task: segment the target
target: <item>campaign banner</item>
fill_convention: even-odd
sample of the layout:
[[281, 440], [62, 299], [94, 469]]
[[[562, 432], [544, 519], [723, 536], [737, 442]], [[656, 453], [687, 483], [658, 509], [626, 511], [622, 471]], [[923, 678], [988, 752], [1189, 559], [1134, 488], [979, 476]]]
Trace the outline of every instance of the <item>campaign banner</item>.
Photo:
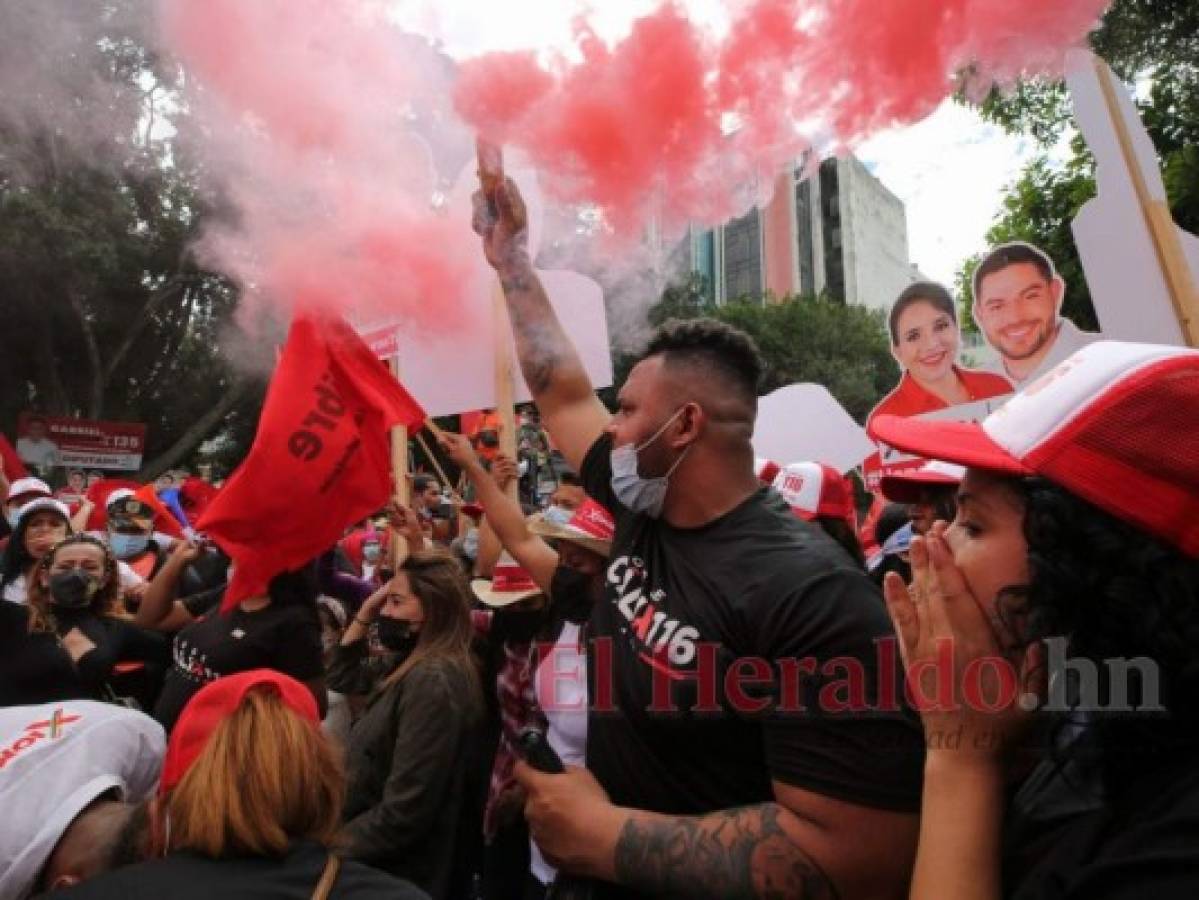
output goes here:
[[133, 471], [141, 468], [146, 438], [146, 425], [142, 423], [109, 422], [40, 415], [26, 411], [18, 417], [16, 450], [18, 457], [32, 469], [45, 473], [57, 467], [119, 471]]

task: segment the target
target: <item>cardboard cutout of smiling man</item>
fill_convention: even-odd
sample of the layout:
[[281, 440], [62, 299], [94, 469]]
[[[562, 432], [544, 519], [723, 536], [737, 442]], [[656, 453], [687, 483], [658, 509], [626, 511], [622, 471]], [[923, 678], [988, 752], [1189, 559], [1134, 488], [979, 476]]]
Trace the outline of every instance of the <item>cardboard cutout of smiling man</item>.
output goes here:
[[982, 260], [973, 277], [974, 300], [973, 315], [989, 345], [1000, 354], [993, 371], [1006, 376], [1020, 390], [1086, 345], [1098, 339], [1100, 335], [1083, 331], [1060, 314], [1066, 286], [1050, 257], [1040, 249], [1022, 241], [997, 246]]

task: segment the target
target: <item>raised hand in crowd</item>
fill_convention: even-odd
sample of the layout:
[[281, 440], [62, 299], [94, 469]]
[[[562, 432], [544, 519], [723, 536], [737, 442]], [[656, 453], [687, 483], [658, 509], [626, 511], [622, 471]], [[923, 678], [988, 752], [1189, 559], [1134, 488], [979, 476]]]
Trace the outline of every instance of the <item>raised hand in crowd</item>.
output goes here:
[[153, 579], [145, 585], [134, 615], [134, 623], [140, 627], [169, 632], [178, 631], [196, 619], [183, 603], [177, 599], [179, 583], [186, 568], [200, 558], [204, 551], [203, 543], [192, 540], [177, 542], [166, 562]]
[[519, 476], [519, 468], [517, 462], [505, 454], [498, 454], [492, 466], [491, 476], [501, 491], [507, 492]]
[[482, 469], [482, 464], [469, 438], [465, 435], [447, 431], [443, 431], [438, 434], [438, 442], [453, 463], [468, 473], [473, 469]]
[[559, 558], [558, 554], [543, 540], [530, 532], [520, 505], [507, 491], [517, 478], [517, 465], [510, 457], [501, 454], [494, 460], [490, 472], [485, 471], [466, 437], [445, 432], [440, 438], [441, 444], [453, 461], [461, 467], [474, 487], [485, 517], [480, 533], [477, 568], [480, 575], [489, 575], [502, 550], [506, 549], [518, 563], [527, 570], [539, 587], [548, 592]]
[[[407, 541], [409, 553], [426, 548], [426, 537], [423, 524], [419, 515], [411, 508], [402, 504], [403, 503], [397, 498], [385, 508], [389, 524], [396, 532]], [[389, 547], [386, 552], [391, 552]]]
[[86, 531], [91, 517], [96, 507], [95, 504], [89, 497], [85, 496], [80, 499], [78, 507], [71, 519], [72, 530], [76, 533]]

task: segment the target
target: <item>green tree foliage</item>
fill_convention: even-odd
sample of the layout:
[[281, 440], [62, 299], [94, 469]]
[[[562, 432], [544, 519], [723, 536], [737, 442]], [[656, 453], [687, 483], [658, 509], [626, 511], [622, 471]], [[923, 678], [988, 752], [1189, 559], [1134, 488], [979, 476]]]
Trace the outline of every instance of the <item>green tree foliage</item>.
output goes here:
[[[657, 325], [671, 318], [712, 317], [746, 331], [757, 343], [767, 364], [763, 394], [793, 383], [812, 382], [824, 385], [855, 419], [862, 423], [872, 408], [898, 382], [898, 369], [891, 354], [882, 312], [825, 298], [790, 296], [781, 299], [748, 297], [720, 306], [709, 304], [701, 282], [694, 277], [666, 289], [660, 302], [650, 311], [650, 323]], [[622, 384], [636, 357], [626, 355], [616, 360], [616, 386]]]
[[[1093, 49], [1128, 83], [1137, 85], [1144, 94], [1137, 106], [1159, 155], [1174, 219], [1184, 228], [1199, 233], [1199, 4], [1192, 0], [1115, 0], [1097, 31], [1089, 38]], [[1073, 138], [1065, 164], [1053, 162], [1047, 153], [1032, 161], [1006, 194], [1000, 213], [987, 239], [992, 244], [1020, 238], [1043, 247], [1053, 256], [1069, 286], [1063, 312], [1085, 329], [1097, 325], [1069, 224], [1084, 203], [1095, 195], [1094, 162], [1083, 141]], [[1065, 84], [1041, 80], [1022, 83], [1010, 95], [992, 94], [981, 107], [982, 114], [1013, 132], [1027, 134], [1047, 148], [1057, 142], [1072, 124], [1072, 108]], [[970, 277], [979, 262], [977, 258], [966, 261], [958, 276], [959, 295], [964, 298], [964, 326], [972, 327]]]
[[164, 109], [183, 115], [172, 93], [172, 76], [148, 50], [141, 29], [150, 18], [138, 0], [78, 4], [65, 0], [37, 4], [4, 4], [0, 9], [0, 52], [8, 58], [0, 76], [25, 79], [0, 96], [0, 306], [6, 315], [0, 333], [0, 428], [12, 434], [18, 412], [29, 408], [52, 414], [146, 422], [148, 426], [147, 474], [186, 462], [205, 438], [255, 415], [254, 404], [261, 387], [234, 373], [219, 350], [238, 298], [229, 282], [197, 265], [188, 248], [211, 211], [194, 190], [191, 166], [163, 120]]

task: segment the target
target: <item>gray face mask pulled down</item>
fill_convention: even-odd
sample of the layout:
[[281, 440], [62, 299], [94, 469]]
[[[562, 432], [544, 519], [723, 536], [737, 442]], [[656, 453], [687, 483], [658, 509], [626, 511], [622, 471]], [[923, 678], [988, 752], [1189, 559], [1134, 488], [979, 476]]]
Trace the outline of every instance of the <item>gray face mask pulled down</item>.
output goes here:
[[610, 483], [617, 500], [633, 513], [646, 515], [657, 519], [661, 514], [669, 486], [669, 479], [691, 449], [689, 445], [663, 476], [648, 478], [641, 476], [638, 471], [638, 453], [655, 442], [682, 411], [681, 407], [648, 439], [639, 445], [627, 444], [612, 449], [610, 459], [612, 475]]

